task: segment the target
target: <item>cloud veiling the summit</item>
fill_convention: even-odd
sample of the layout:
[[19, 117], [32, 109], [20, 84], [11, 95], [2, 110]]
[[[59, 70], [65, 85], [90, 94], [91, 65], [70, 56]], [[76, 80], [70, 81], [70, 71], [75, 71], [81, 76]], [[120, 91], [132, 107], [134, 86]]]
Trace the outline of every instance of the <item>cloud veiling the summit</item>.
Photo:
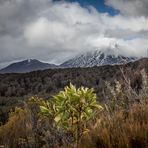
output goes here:
[[59, 1], [43, 0], [0, 0], [0, 5], [0, 63], [6, 63], [10, 61], [19, 60], [27, 58], [35, 58], [40, 60], [52, 62], [56, 63], [60, 63], [82, 51], [93, 50], [97, 48], [103, 50], [110, 47], [111, 45], [115, 43], [119, 44], [122, 48], [120, 53], [132, 56], [145, 56], [145, 51], [148, 47], [147, 43], [148, 35], [148, 10], [147, 8], [148, 4], [147, 0], [106, 0], [104, 4], [111, 6], [119, 11], [120, 13], [114, 16], [110, 15], [108, 12], [102, 13], [96, 10], [93, 6], [89, 6], [86, 8], [83, 7], [77, 2]]

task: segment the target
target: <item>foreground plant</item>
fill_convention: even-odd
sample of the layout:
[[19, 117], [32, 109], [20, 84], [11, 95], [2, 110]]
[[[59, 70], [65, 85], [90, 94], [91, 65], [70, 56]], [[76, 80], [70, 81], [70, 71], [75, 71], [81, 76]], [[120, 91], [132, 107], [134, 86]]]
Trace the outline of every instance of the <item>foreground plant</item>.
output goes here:
[[60, 91], [59, 94], [58, 94], [51, 99], [47, 101], [41, 106], [40, 107], [42, 115], [49, 117], [53, 122], [53, 125], [62, 130], [68, 133], [71, 133], [75, 139], [76, 142], [79, 143], [78, 142], [81, 137], [88, 129], [86, 128], [86, 124], [98, 111], [102, 109], [102, 105], [101, 107], [96, 101], [96, 94], [94, 93], [94, 89], [91, 89], [82, 87], [77, 89], [74, 85], [70, 84], [70, 86], [66, 86], [64, 89], [64, 91]]

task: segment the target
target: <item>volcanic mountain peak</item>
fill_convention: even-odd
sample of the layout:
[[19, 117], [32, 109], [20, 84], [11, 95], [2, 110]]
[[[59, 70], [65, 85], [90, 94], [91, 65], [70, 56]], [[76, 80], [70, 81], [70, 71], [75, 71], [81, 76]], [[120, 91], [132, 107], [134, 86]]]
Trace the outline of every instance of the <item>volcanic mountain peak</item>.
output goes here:
[[89, 51], [85, 53], [75, 57], [74, 58], [67, 61], [60, 65], [63, 67], [89, 67], [98, 66], [107, 65], [122, 64], [127, 63], [131, 61], [134, 61], [138, 58], [133, 57], [129, 57], [123, 56], [119, 54], [117, 54], [119, 53], [114, 51], [117, 51], [117, 48], [113, 48], [106, 50], [103, 52], [99, 50]]

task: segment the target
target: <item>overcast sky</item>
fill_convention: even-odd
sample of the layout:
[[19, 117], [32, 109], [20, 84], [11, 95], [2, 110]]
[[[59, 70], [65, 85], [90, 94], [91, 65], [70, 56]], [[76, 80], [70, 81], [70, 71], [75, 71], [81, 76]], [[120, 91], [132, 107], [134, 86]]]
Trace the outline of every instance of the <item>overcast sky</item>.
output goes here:
[[65, 0], [67, 1], [58, 0], [54, 1], [50, 0], [0, 0], [0, 69], [12, 62], [32, 58], [47, 62], [59, 64], [81, 52], [85, 52], [96, 49], [105, 50], [109, 48], [114, 48], [114, 44], [118, 44], [118, 52], [123, 55], [130, 56], [146, 56], [146, 49], [148, 49], [148, 0], [92, 0]]

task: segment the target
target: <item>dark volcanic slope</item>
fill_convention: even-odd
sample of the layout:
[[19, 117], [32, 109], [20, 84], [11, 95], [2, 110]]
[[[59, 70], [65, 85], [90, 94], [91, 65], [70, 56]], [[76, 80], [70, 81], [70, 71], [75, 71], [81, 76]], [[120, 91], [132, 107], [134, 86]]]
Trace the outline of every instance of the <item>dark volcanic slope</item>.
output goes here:
[[22, 73], [34, 71], [38, 70], [42, 70], [55, 68], [59, 67], [53, 64], [44, 63], [39, 61], [35, 59], [31, 59], [29, 60], [25, 60], [20, 62], [14, 63], [1, 70], [0, 69], [0, 73]]
[[82, 86], [93, 87], [96, 91], [99, 97], [99, 99], [103, 100], [104, 99], [103, 95], [105, 90], [106, 90], [106, 87], [104, 82], [107, 81], [114, 82], [116, 78], [117, 79], [121, 81], [123, 80], [122, 74], [121, 73], [120, 68], [123, 68], [124, 72], [126, 76], [132, 79], [132, 84], [135, 85], [140, 82], [140, 70], [144, 69], [144, 67], [148, 73], [148, 59], [141, 59], [141, 60], [131, 63], [129, 63], [125, 65], [106, 66], [87, 68], [82, 68], [60, 69], [54, 69], [50, 70], [38, 71], [22, 74], [0, 74], [0, 97], [17, 97], [22, 98], [23, 96], [26, 97], [29, 95], [33, 95], [36, 94], [40, 95], [44, 97], [48, 97], [56, 93], [71, 82], [77, 86]]

